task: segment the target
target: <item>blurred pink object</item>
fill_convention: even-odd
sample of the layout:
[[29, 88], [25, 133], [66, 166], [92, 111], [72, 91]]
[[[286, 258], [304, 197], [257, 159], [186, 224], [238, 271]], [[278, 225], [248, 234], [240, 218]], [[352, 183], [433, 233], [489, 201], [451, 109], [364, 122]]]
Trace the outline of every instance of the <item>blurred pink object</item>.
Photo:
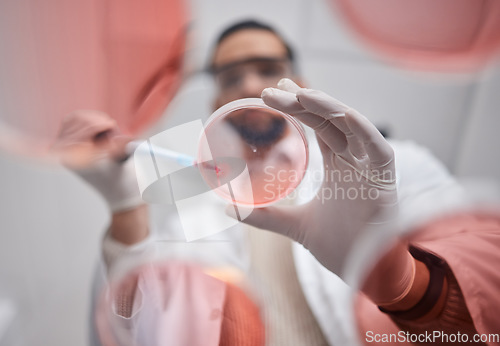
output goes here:
[[352, 29], [377, 53], [391, 62], [408, 68], [452, 72], [467, 72], [476, 70], [482, 67], [498, 53], [500, 46], [500, 2], [495, 0], [333, 0], [332, 4], [338, 8]]
[[180, 83], [188, 19], [186, 6], [183, 0], [150, 0], [138, 2], [111, 0], [68, 1], [58, 0], [47, 1], [21, 0], [0, 3], [0, 41], [2, 45], [0, 73], [0, 102], [2, 114], [1, 122], [38, 144], [36, 149], [50, 145], [58, 130], [62, 117], [76, 109], [95, 109], [106, 113], [116, 119], [122, 132], [126, 134], [137, 134], [153, 123], [160, 115], [174, 95]]
[[231, 283], [222, 281], [205, 273], [200, 266], [176, 261], [167, 262], [154, 262], [140, 266], [119, 280], [111, 283], [102, 293], [97, 310], [96, 322], [100, 338], [104, 346], [127, 346], [131, 345], [150, 346], [170, 345], [211, 346], [229, 345], [234, 346], [264, 346], [264, 329], [258, 307], [241, 289]]
[[99, 334], [104, 345], [201, 345], [219, 345], [219, 340], [222, 321], [222, 312], [226, 291], [225, 283], [203, 273], [199, 267], [191, 266], [180, 263], [173, 262], [160, 265], [154, 264], [142, 266], [117, 283], [111, 285], [109, 291], [103, 293], [99, 306], [97, 320]]
[[[500, 285], [500, 277], [498, 270], [500, 263], [500, 214], [497, 210], [452, 214], [441, 218], [416, 229], [409, 237], [409, 243], [423, 250], [436, 255], [445, 260], [457, 281], [476, 330], [480, 334], [498, 335], [500, 328], [498, 289]], [[383, 313], [371, 302], [364, 296], [360, 295], [357, 300], [356, 313], [360, 335], [364, 336], [368, 332], [375, 334], [382, 334], [397, 333], [399, 330], [389, 316]], [[454, 326], [460, 328], [466, 326]], [[457, 299], [453, 297], [449, 300]]]

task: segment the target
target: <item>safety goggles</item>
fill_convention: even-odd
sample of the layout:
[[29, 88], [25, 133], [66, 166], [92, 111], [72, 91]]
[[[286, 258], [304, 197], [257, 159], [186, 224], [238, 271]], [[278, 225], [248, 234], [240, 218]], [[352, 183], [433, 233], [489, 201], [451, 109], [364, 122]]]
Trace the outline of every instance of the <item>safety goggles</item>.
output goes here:
[[256, 79], [266, 87], [275, 86], [278, 81], [282, 78], [291, 76], [292, 72], [292, 65], [290, 61], [287, 57], [282, 57], [278, 58], [272, 57], [257, 57], [238, 61], [215, 67], [211, 67], [210, 71], [214, 78], [217, 86], [221, 92], [234, 92], [243, 87], [246, 79], [251, 77]]

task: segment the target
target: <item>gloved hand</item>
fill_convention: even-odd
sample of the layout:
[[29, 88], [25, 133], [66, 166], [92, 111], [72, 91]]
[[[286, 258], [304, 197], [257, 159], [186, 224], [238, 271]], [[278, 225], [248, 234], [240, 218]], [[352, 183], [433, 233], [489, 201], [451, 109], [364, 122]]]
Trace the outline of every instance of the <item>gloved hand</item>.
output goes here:
[[262, 93], [262, 98], [267, 105], [289, 114], [315, 130], [323, 158], [325, 177], [317, 196], [307, 204], [296, 206], [257, 208], [243, 222], [265, 229], [283, 234], [304, 245], [326, 268], [342, 277], [341, 271], [348, 253], [360, 232], [371, 224], [382, 225], [390, 220], [397, 203], [397, 194], [395, 180], [395, 167], [393, 150], [373, 124], [358, 112], [322, 92], [298, 87], [292, 80], [284, 79], [278, 83], [279, 89], [267, 88]]
[[133, 158], [129, 158], [124, 162], [119, 160], [125, 156], [124, 148], [129, 139], [124, 136], [119, 135], [119, 130], [115, 120], [104, 113], [98, 111], [84, 110], [78, 110], [68, 115], [63, 122], [57, 139], [53, 147], [53, 151], [63, 165], [72, 170], [92, 186], [97, 189], [106, 201], [113, 213], [133, 208], [144, 203], [140, 195], [134, 165]]

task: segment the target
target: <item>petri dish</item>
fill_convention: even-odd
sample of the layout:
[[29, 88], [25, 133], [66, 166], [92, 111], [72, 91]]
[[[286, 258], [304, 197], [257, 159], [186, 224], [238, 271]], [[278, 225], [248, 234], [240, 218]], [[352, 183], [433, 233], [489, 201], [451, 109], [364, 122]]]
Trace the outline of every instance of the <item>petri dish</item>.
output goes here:
[[257, 207], [267, 206], [285, 198], [300, 184], [305, 174], [309, 160], [307, 140], [302, 125], [290, 115], [269, 107], [259, 98], [248, 98], [234, 101], [223, 106], [214, 112], [207, 121], [199, 143], [198, 164], [202, 177], [209, 187], [225, 200], [240, 206]]

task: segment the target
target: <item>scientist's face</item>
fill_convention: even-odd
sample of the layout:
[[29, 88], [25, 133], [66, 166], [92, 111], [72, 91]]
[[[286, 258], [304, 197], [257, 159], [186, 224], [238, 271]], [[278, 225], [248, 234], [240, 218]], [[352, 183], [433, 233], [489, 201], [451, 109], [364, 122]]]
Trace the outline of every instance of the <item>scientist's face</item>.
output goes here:
[[285, 46], [278, 36], [271, 32], [259, 29], [245, 29], [236, 32], [225, 38], [218, 46], [215, 52], [212, 64], [217, 91], [214, 105], [216, 109], [229, 102], [237, 99], [253, 97], [260, 97], [262, 90], [268, 87], [275, 87], [278, 81], [283, 77], [293, 78], [292, 71], [292, 64], [287, 56], [287, 51]]
[[[279, 80], [284, 77], [293, 78], [292, 71], [292, 64], [287, 54], [287, 49], [279, 37], [271, 32], [259, 29], [245, 29], [236, 32], [225, 38], [218, 46], [215, 52], [212, 64], [214, 77], [217, 88], [217, 92], [214, 105], [216, 109], [231, 101], [244, 98], [259, 98], [264, 88], [275, 87]], [[236, 112], [227, 118], [228, 123], [238, 132], [243, 140], [252, 145], [267, 146], [280, 140], [285, 134], [286, 127], [284, 118], [260, 111], [250, 109], [240, 112]]]

